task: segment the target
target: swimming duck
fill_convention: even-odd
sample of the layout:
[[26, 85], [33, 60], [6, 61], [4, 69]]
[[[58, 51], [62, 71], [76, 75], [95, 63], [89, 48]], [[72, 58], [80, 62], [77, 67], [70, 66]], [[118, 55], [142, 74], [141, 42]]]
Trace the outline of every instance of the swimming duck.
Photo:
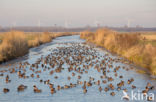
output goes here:
[[100, 93], [102, 91], [102, 87], [100, 85], [99, 89]]
[[51, 90], [51, 94], [57, 93], [56, 92], [55, 88], [52, 88]]
[[43, 91], [39, 89], [35, 86], [37, 85], [32, 86], [34, 87], [34, 92], [37, 93], [41, 93]]
[[87, 93], [87, 89], [85, 87], [83, 90], [84, 95], [85, 94]]
[[132, 84], [132, 89], [135, 89], [137, 87], [133, 85]]
[[115, 96], [115, 92], [111, 92], [110, 95]]
[[104, 90], [105, 92], [109, 91], [109, 88], [107, 87], [106, 86]]
[[28, 87], [22, 84], [18, 86], [17, 90], [20, 92], [21, 91], [23, 91]]
[[4, 88], [3, 91], [4, 93], [8, 93], [10, 90], [8, 88]]

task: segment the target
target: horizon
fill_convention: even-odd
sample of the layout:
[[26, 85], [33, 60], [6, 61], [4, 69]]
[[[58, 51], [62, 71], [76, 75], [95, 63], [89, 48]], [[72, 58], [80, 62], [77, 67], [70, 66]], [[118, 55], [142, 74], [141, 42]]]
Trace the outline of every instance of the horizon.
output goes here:
[[99, 26], [88, 26], [90, 25], [82, 26], [71, 27], [59, 26], [54, 26], [56, 25], [48, 26], [50, 25], [44, 26], [37, 26], [33, 25], [35, 26], [31, 25], [27, 25], [15, 26], [11, 25], [13, 26], [4, 26], [0, 25], [1, 28], [15, 28], [28, 27], [42, 28], [47, 28], [45, 27], [49, 28], [48, 27], [56, 28], [60, 28], [71, 29], [84, 28], [156, 28], [156, 26], [152, 27], [144, 27], [139, 25], [133, 26], [128, 27], [126, 24], [122, 26], [105, 26], [107, 25]]
[[0, 10], [1, 14], [0, 19], [0, 26], [4, 27], [19, 26], [60, 26], [68, 28], [73, 28], [84, 27], [88, 26], [95, 27], [99, 25], [101, 26], [122, 27], [126, 25], [130, 27], [135, 27], [138, 25], [142, 27], [146, 27], [150, 28], [152, 27], [156, 27], [156, 9], [155, 4], [156, 6], [156, 1], [154, 0], [130, 0], [132, 1], [126, 0], [120, 0], [116, 1], [112, 0], [108, 1], [104, 0], [97, 0], [99, 1], [93, 0], [94, 1], [86, 0], [80, 0], [76, 1], [70, 0], [62, 0], [61, 2], [58, 0], [52, 0], [54, 1], [48, 0], [44, 1], [40, 0], [23, 0], [21, 1], [17, 0], [11, 1], [13, 0], [1, 0], [0, 3]]

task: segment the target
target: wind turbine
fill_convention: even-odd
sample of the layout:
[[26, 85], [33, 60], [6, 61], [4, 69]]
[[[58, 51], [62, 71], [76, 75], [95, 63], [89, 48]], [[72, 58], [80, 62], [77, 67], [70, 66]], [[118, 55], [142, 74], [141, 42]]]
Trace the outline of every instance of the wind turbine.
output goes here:
[[127, 26], [129, 29], [130, 25], [131, 21], [132, 20], [128, 19]]
[[132, 21], [135, 21], [132, 19], [127, 19], [127, 27], [129, 28], [131, 24]]

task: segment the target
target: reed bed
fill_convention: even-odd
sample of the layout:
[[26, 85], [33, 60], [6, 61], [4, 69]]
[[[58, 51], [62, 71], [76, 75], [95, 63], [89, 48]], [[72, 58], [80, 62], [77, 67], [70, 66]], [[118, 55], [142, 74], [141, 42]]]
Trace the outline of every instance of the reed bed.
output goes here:
[[1, 33], [0, 36], [0, 63], [16, 58], [24, 55], [28, 53], [29, 52], [29, 48], [36, 47], [42, 44], [46, 43], [51, 42], [53, 38], [64, 36], [77, 34], [75, 33], [54, 33], [56, 34], [47, 32], [41, 33], [26, 33], [18, 31], [10, 31], [12, 32]]
[[156, 75], [156, 46], [154, 45], [156, 41], [155, 39], [156, 37], [156, 33], [151, 35], [152, 34], [147, 34], [139, 32], [129, 33], [122, 33], [118, 32], [108, 29], [100, 29], [95, 32], [93, 33], [94, 32], [85, 31], [80, 34], [80, 37], [87, 40], [89, 42], [95, 43], [96, 45], [104, 47], [110, 51], [117, 54], [122, 56], [128, 59], [136, 64], [149, 69], [152, 75]]

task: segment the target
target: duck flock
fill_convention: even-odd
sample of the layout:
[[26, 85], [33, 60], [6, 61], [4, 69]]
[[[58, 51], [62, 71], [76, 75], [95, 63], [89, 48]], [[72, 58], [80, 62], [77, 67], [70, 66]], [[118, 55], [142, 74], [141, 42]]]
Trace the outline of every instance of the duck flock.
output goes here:
[[[128, 92], [126, 91], [136, 89], [139, 87], [134, 83], [135, 81], [135, 77], [126, 77], [124, 73], [123, 75], [120, 70], [127, 71], [127, 72], [134, 69], [132, 66], [126, 66], [126, 67], [119, 64], [113, 64], [116, 63], [122, 63], [125, 61], [121, 58], [115, 57], [111, 57], [109, 53], [103, 54], [101, 54], [92, 46], [81, 43], [63, 43], [62, 46], [51, 49], [49, 54], [45, 55], [42, 56], [35, 61], [35, 63], [31, 63], [27, 61], [23, 62], [19, 62], [17, 66], [13, 67], [11, 65], [9, 69], [0, 70], [0, 79], [4, 82], [0, 82], [0, 83], [13, 84], [11, 83], [15, 80], [10, 78], [12, 75], [18, 77], [17, 80], [22, 80], [22, 82], [25, 80], [30, 79], [35, 79], [35, 84], [33, 81], [32, 84], [28, 86], [25, 83], [19, 83], [19, 85], [14, 87], [17, 91], [18, 92], [28, 91], [28, 87], [33, 92], [37, 94], [44, 92], [44, 90], [39, 86], [44, 85], [42, 86], [47, 87], [48, 91], [46, 90], [45, 94], [51, 93], [51, 95], [56, 94], [60, 91], [63, 93], [63, 92], [67, 90], [71, 90], [77, 87], [81, 89], [81, 93], [84, 94], [88, 94], [90, 89], [95, 87], [97, 91], [105, 93], [108, 93], [113, 98], [118, 92], [123, 91]], [[144, 86], [144, 88], [140, 91], [145, 94], [153, 90], [154, 90], [154, 86], [149, 82], [147, 82]], [[14, 91], [8, 87], [4, 87], [3, 89], [0, 89], [4, 94], [8, 94], [9, 92]], [[149, 99], [150, 101], [150, 96]]]

